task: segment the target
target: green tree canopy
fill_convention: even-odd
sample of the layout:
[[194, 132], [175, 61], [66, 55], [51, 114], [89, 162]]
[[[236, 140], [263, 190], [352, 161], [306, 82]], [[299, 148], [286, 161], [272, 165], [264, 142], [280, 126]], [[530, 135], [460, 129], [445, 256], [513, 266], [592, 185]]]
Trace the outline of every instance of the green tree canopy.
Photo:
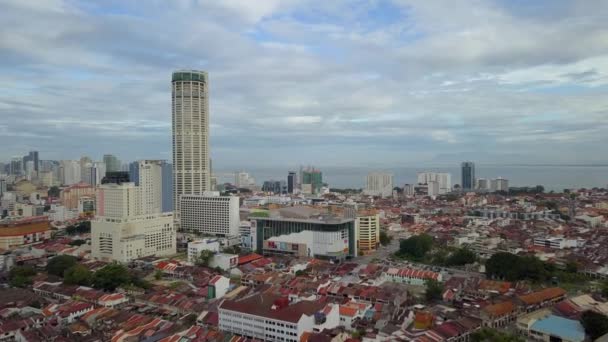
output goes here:
[[434, 301], [439, 300], [443, 297], [442, 296], [444, 289], [443, 285], [437, 281], [432, 279], [426, 281], [425, 285], [426, 285], [425, 297], [427, 301]]
[[476, 254], [470, 250], [465, 248], [460, 248], [454, 252], [447, 258], [446, 263], [447, 266], [460, 266], [473, 263], [477, 260]]
[[112, 263], [105, 266], [94, 273], [92, 281], [93, 286], [96, 288], [112, 291], [118, 287], [122, 285], [131, 284], [131, 277], [127, 268], [120, 264], [116, 263]]
[[64, 277], [64, 283], [68, 285], [82, 285], [87, 286], [91, 284], [93, 277], [93, 273], [84, 266], [79, 264], [77, 264], [65, 270]]
[[196, 265], [201, 266], [208, 267], [211, 260], [214, 254], [212, 251], [208, 250], [202, 250], [200, 254], [195, 262]]
[[46, 269], [48, 273], [59, 277], [63, 277], [66, 270], [73, 266], [77, 264], [77, 260], [75, 257], [67, 255], [61, 255], [53, 257], [49, 260]]
[[48, 193], [47, 193], [49, 197], [59, 198], [60, 194], [61, 191], [60, 191], [59, 187], [55, 186], [53, 186], [49, 188]]
[[503, 279], [510, 281], [514, 281], [527, 279], [535, 281], [543, 281], [550, 277], [553, 270], [553, 266], [545, 263], [533, 256], [524, 256], [522, 257], [506, 252], [495, 253], [490, 259], [486, 260], [486, 273], [489, 277]]
[[413, 259], [418, 260], [422, 259], [431, 249], [433, 245], [433, 239], [430, 235], [424, 234], [416, 235], [402, 241], [401, 239], [399, 252], [402, 256], [409, 257]]
[[13, 287], [18, 287], [22, 288], [32, 284], [32, 277], [36, 275], [37, 273], [33, 267], [29, 266], [15, 266], [10, 270], [9, 275], [9, 285]]
[[584, 328], [586, 333], [594, 340], [607, 333], [608, 333], [608, 317], [602, 314], [598, 313], [594, 311], [589, 310], [584, 312], [581, 316], [581, 323]]
[[386, 246], [389, 245], [392, 240], [392, 237], [388, 235], [386, 231], [385, 230], [381, 230], [379, 240], [380, 238], [380, 243], [382, 246]]
[[470, 339], [471, 342], [525, 342], [525, 340], [518, 336], [509, 334], [505, 332], [499, 331], [495, 329], [485, 327], [471, 334]]

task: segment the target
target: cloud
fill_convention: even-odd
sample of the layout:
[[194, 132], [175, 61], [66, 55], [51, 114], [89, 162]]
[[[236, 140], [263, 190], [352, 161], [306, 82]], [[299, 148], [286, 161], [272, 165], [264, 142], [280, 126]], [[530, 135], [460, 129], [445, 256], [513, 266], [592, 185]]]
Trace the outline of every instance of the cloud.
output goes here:
[[605, 95], [608, 67], [608, 29], [604, 23], [608, 8], [604, 1], [527, 3], [523, 2], [466, 0], [447, 7], [444, 1], [423, 0], [249, 1], [151, 1], [117, 0], [90, 2], [74, 0], [32, 1], [0, 0], [0, 136], [4, 137], [0, 160], [27, 152], [25, 148], [39, 148], [44, 158], [76, 158], [85, 153], [99, 159], [103, 153], [116, 153], [126, 160], [137, 158], [166, 158], [170, 145], [170, 74], [175, 69], [188, 68], [208, 70], [210, 77], [211, 145], [215, 167], [256, 165], [255, 152], [270, 151], [273, 163], [329, 163], [345, 165], [369, 162], [401, 164], [406, 149], [412, 163], [434, 162], [441, 155], [459, 156], [462, 152], [484, 155], [516, 155], [532, 163], [606, 158], [596, 150], [608, 142], [608, 99]]

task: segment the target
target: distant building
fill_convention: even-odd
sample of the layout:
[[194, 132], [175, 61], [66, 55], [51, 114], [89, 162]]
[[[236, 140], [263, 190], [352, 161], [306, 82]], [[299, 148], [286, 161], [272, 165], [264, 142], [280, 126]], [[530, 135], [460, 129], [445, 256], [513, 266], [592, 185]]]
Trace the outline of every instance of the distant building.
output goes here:
[[433, 195], [429, 194], [429, 196], [434, 196], [441, 194], [446, 194], [452, 190], [451, 177], [451, 173], [433, 172], [419, 172], [417, 175], [418, 184], [429, 184], [432, 182], [437, 182], [437, 189]]
[[287, 184], [283, 181], [279, 181], [271, 180], [269, 181], [265, 181], [262, 186], [262, 191], [266, 192], [270, 192], [275, 194], [279, 194], [286, 193], [287, 191]]
[[501, 177], [497, 177], [499, 178], [493, 179], [490, 182], [490, 190], [494, 192], [499, 191], [508, 191], [509, 189], [509, 185], [508, 180]]
[[108, 172], [112, 172], [121, 171], [121, 163], [119, 159], [115, 156], [111, 154], [105, 154], [103, 157], [103, 161], [106, 167], [106, 171]]
[[489, 179], [482, 178], [480, 178], [476, 180], [476, 189], [483, 191], [491, 190], [490, 189], [490, 184], [488, 180]]
[[293, 194], [297, 187], [296, 171], [289, 171], [287, 181], [287, 193], [292, 194]]
[[219, 236], [239, 236], [239, 230], [240, 221], [239, 210], [239, 197], [235, 196], [223, 196], [207, 194], [201, 195], [182, 195], [180, 204], [181, 210], [180, 226], [182, 230], [206, 235]]
[[89, 184], [82, 183], [78, 183], [63, 189], [60, 194], [60, 198], [61, 202], [66, 208], [71, 209], [78, 209], [79, 199], [82, 197], [94, 197], [96, 193], [94, 187]]
[[28, 161], [31, 161], [33, 166], [33, 171], [39, 172], [39, 155], [38, 151], [30, 151], [28, 155], [24, 157], [23, 158], [23, 165], [26, 165]]
[[193, 241], [188, 243], [188, 261], [193, 264], [194, 264], [201, 254], [201, 252], [207, 250], [213, 253], [220, 253], [220, 244], [219, 240], [215, 239], [204, 239], [200, 240]]
[[393, 176], [391, 173], [375, 172], [368, 173], [365, 194], [370, 196], [389, 197], [392, 195], [393, 187]]
[[[173, 212], [173, 193], [172, 164], [168, 163], [164, 160], [138, 160], [130, 163], [128, 169], [130, 181], [139, 187], [150, 188], [151, 186], [154, 190], [154, 196], [159, 202], [160, 208], [160, 212]], [[142, 185], [140, 181], [142, 172], [150, 175], [149, 181]]]
[[467, 191], [474, 190], [475, 186], [475, 164], [472, 162], [463, 162], [461, 166], [461, 187], [463, 191]]
[[404, 197], [405, 196], [414, 196], [415, 194], [415, 186], [412, 184], [405, 184], [403, 188]]
[[238, 188], [253, 188], [255, 185], [255, 180], [249, 173], [243, 171], [235, 173], [235, 186]]
[[60, 181], [62, 185], [67, 186], [79, 183], [81, 180], [81, 170], [79, 162], [75, 160], [62, 160], [60, 163]]
[[323, 180], [322, 173], [320, 170], [310, 167], [301, 171], [301, 189], [304, 194], [318, 194], [323, 186]]

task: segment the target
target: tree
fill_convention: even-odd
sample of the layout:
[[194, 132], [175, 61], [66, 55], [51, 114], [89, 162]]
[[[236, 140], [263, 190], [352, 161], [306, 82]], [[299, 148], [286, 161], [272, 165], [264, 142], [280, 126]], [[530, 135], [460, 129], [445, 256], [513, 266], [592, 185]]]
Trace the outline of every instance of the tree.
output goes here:
[[441, 300], [444, 289], [442, 284], [441, 284], [437, 281], [433, 279], [431, 279], [426, 281], [425, 285], [426, 285], [425, 297], [427, 301], [431, 302], [432, 301]]
[[53, 186], [49, 188], [48, 193], [47, 193], [49, 197], [58, 198], [60, 195], [60, 191], [59, 187], [55, 186]]
[[484, 327], [470, 335], [470, 341], [473, 342], [526, 342], [523, 338], [490, 328]]
[[59, 277], [63, 277], [66, 270], [73, 266], [77, 264], [77, 260], [75, 257], [67, 255], [61, 255], [53, 257], [49, 260], [46, 269], [48, 273]]
[[85, 244], [86, 244], [86, 240], [81, 239], [78, 239], [74, 240], [70, 242], [69, 243], [70, 246], [79, 246]]
[[241, 249], [240, 247], [235, 245], [236, 246], [232, 246], [224, 248], [224, 253], [233, 254], [239, 254], [241, 253]]
[[399, 254], [417, 260], [423, 259], [427, 252], [431, 250], [433, 243], [433, 238], [425, 233], [420, 235], [416, 235], [404, 240], [401, 240], [400, 245]]
[[565, 271], [569, 273], [577, 273], [579, 265], [578, 264], [576, 261], [568, 261], [565, 266]]
[[460, 248], [453, 253], [447, 258], [446, 263], [447, 266], [460, 266], [476, 262], [477, 258], [476, 254], [468, 249], [464, 248]]
[[33, 267], [29, 266], [15, 266], [10, 270], [9, 275], [9, 285], [13, 287], [18, 287], [22, 288], [32, 284], [33, 282], [31, 278], [37, 274]]
[[92, 283], [95, 288], [111, 291], [115, 290], [119, 286], [131, 283], [131, 277], [127, 268], [120, 264], [116, 263], [112, 263], [107, 265], [94, 273]]
[[586, 333], [594, 340], [607, 333], [608, 333], [608, 317], [602, 314], [598, 313], [594, 311], [588, 310], [583, 313], [581, 317], [581, 323], [584, 328]]
[[380, 232], [380, 243], [382, 246], [386, 246], [389, 245], [392, 240], [392, 237], [387, 234], [386, 231], [382, 230]]
[[208, 267], [211, 260], [214, 254], [213, 251], [207, 250], [203, 250], [198, 257], [195, 262], [196, 265], [201, 266]]
[[93, 276], [92, 272], [84, 266], [80, 264], [76, 264], [65, 271], [64, 276], [64, 284], [71, 285], [82, 285], [87, 286], [91, 284]]
[[155, 280], [161, 280], [163, 277], [163, 272], [160, 270], [156, 270], [154, 276]]

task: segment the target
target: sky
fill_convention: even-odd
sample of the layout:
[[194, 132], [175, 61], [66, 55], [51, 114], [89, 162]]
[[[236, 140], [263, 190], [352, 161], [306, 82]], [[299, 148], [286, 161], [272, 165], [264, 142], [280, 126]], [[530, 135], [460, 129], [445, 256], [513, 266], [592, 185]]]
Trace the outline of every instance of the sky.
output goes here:
[[176, 69], [199, 69], [209, 72], [211, 151], [214, 168], [235, 168], [307, 164], [334, 166], [407, 166], [452, 164], [466, 159], [487, 163], [608, 163], [608, 115], [608, 0], [483, 1], [395, 0], [115, 0], [93, 1], [53, 0], [0, 0], [0, 161], [38, 149], [41, 159], [77, 159], [86, 154], [99, 161], [106, 152], [125, 160], [171, 158], [170, 74]]

